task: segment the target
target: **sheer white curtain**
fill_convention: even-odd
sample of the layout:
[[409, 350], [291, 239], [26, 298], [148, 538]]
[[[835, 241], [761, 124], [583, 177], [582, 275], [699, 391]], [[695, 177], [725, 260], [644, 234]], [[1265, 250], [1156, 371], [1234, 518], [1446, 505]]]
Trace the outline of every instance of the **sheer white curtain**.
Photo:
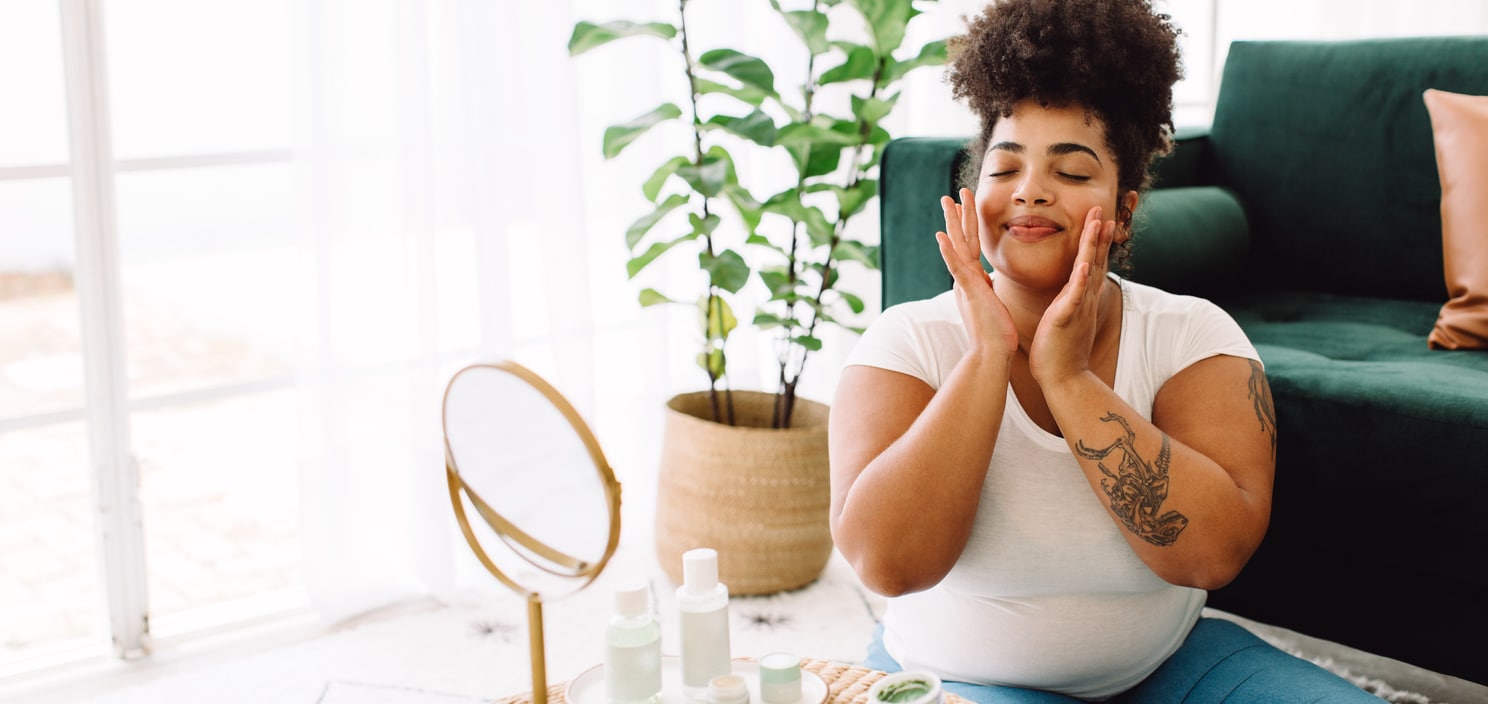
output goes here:
[[297, 63], [297, 156], [303, 255], [294, 271], [266, 274], [265, 285], [302, 285], [300, 390], [303, 529], [309, 590], [316, 609], [332, 620], [410, 596], [446, 593], [470, 572], [454, 538], [443, 478], [439, 406], [444, 385], [456, 369], [476, 359], [516, 358], [550, 379], [585, 413], [593, 410], [595, 368], [591, 269], [623, 269], [623, 262], [595, 257], [583, 224], [581, 165], [571, 74], [564, 46], [570, 23], [566, 3], [494, 3], [481, 0], [315, 0], [299, 5]]

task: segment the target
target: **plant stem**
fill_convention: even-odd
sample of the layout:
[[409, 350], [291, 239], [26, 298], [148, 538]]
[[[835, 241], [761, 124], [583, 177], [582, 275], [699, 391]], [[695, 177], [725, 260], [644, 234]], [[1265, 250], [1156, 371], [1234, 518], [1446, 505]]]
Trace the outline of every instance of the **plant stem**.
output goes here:
[[[847, 223], [851, 216], [839, 216], [829, 244], [829, 253], [823, 265], [819, 287], [811, 307], [811, 318], [805, 329], [805, 337], [811, 336], [820, 319], [819, 312], [825, 292], [832, 288], [831, 280], [835, 258], [831, 254], [841, 240]], [[809, 356], [810, 349], [803, 349], [799, 364], [788, 378], [783, 363], [781, 380], [784, 388], [788, 390], [784, 402], [783, 412], [788, 419], [793, 409], [795, 398], [794, 390], [802, 375]], [[850, 162], [848, 190], [855, 188], [866, 174], [867, 168], [859, 165], [866, 143], [855, 146]], [[875, 99], [886, 62], [880, 59], [875, 70], [868, 98]], [[867, 138], [871, 133], [870, 125], [864, 121], [861, 126], [862, 137]]]
[[[794, 401], [795, 380], [788, 380], [788, 370], [792, 350], [796, 343], [792, 342], [792, 332], [800, 327], [789, 323], [784, 326], [785, 345], [777, 357], [780, 373], [778, 379], [779, 390], [776, 395], [773, 413], [772, 428], [790, 428], [791, 414]], [[815, 92], [814, 60], [816, 54], [807, 46], [807, 64], [804, 84], [802, 88], [803, 102], [802, 123], [810, 123], [812, 116], [812, 105]], [[794, 291], [797, 280], [798, 248], [801, 223], [792, 224], [791, 245], [787, 263], [789, 290]], [[797, 194], [801, 193], [805, 186], [805, 174], [810, 161], [810, 150], [808, 146], [805, 156], [806, 162], [798, 170]], [[798, 302], [793, 299], [787, 302], [787, 320], [795, 321]], [[812, 12], [820, 12], [819, 0], [813, 0]]]
[[[694, 160], [693, 165], [701, 169], [703, 165], [702, 131], [695, 75], [689, 49], [686, 16], [686, 5], [688, 0], [679, 0], [679, 16], [681, 49], [688, 86], [689, 98], [692, 115], [692, 129], [694, 145]], [[721, 300], [716, 287], [710, 280], [703, 324], [704, 330], [704, 369], [708, 376], [710, 404], [714, 422], [724, 422], [719, 402], [717, 385], [720, 377], [714, 373], [711, 363], [712, 341], [711, 322], [717, 314], [721, 326]], [[725, 371], [724, 383], [727, 406], [727, 424], [734, 425], [733, 402]], [[710, 199], [704, 194], [702, 198], [702, 217], [705, 222], [710, 214]], [[712, 258], [714, 251], [711, 233], [704, 233], [704, 238], [707, 254]]]

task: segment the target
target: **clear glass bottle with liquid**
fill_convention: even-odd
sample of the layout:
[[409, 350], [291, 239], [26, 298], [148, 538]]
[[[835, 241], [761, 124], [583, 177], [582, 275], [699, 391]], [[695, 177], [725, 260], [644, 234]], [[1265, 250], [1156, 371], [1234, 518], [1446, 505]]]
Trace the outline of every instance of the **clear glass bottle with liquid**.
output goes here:
[[659, 704], [662, 700], [662, 682], [660, 636], [660, 628], [650, 609], [649, 590], [647, 584], [637, 583], [624, 585], [615, 591], [613, 612], [606, 630], [606, 646], [604, 666], [604, 677], [606, 697], [609, 704]]

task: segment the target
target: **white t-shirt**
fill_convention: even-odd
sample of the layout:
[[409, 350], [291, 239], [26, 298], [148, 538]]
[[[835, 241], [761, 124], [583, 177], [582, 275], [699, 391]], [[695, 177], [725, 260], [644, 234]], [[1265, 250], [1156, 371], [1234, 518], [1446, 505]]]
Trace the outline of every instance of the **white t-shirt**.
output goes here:
[[[1121, 692], [1143, 680], [1179, 647], [1200, 614], [1206, 592], [1165, 583], [1138, 558], [1084, 476], [1064, 439], [1041, 430], [1027, 414], [1009, 385], [1005, 411], [969, 541], [953, 569], [930, 590], [889, 599], [884, 621], [886, 650], [906, 670], [929, 670], [948, 680], [1051, 690], [1086, 699], [1103, 699]], [[1149, 420], [1156, 393], [1169, 378], [1192, 363], [1219, 354], [1260, 360], [1255, 350], [1236, 323], [1218, 307], [1203, 299], [1176, 295], [1110, 275], [1122, 288], [1123, 313], [1114, 391]], [[934, 298], [892, 306], [872, 323], [845, 362], [913, 375], [937, 390], [966, 351], [966, 334], [951, 291]]]

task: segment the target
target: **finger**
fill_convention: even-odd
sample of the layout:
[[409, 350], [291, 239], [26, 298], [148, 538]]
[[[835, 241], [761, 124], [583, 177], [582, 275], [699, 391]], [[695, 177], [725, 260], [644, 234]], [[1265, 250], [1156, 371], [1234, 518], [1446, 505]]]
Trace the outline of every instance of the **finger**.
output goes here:
[[967, 260], [976, 256], [976, 247], [968, 247], [967, 240], [962, 227], [962, 207], [950, 196], [942, 196], [942, 204], [947, 233], [949, 237], [954, 250], [960, 259]]
[[1075, 263], [1077, 268], [1081, 262], [1096, 265], [1102, 230], [1101, 208], [1097, 205], [1088, 212], [1081, 234], [1080, 242]]
[[1097, 269], [1098, 275], [1103, 276], [1109, 269], [1110, 252], [1115, 241], [1116, 221], [1106, 221], [1102, 228], [1097, 254]]
[[962, 231], [967, 241], [979, 254], [980, 248], [977, 215], [974, 192], [968, 188], [961, 188], [960, 192], [961, 198], [961, 221]]

